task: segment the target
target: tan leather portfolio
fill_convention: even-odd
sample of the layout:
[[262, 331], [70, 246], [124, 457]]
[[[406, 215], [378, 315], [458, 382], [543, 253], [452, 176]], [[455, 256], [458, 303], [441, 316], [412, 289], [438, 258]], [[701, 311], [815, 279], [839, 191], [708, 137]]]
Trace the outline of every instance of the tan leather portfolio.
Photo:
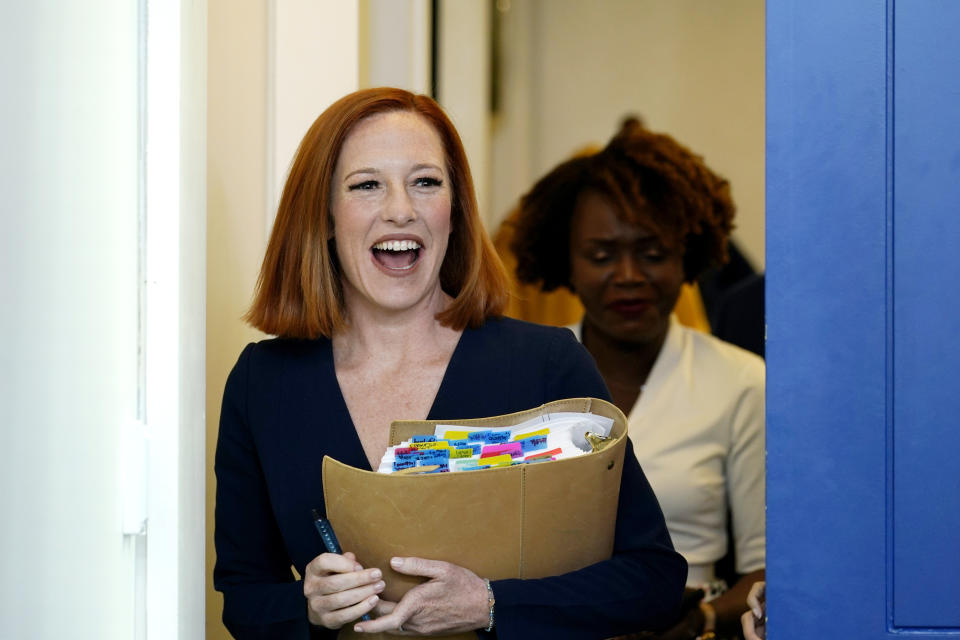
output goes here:
[[[384, 474], [352, 468], [326, 456], [323, 461], [323, 484], [327, 514], [344, 550], [355, 552], [360, 565], [383, 569], [386, 586], [382, 597], [395, 602], [421, 579], [393, 572], [388, 561], [394, 556], [414, 556], [453, 562], [489, 579], [546, 577], [575, 570], [610, 557], [612, 552], [622, 464], [626, 442], [626, 418], [612, 403], [592, 398], [559, 400], [519, 413], [465, 420], [397, 421], [391, 425], [390, 444], [398, 444], [416, 434], [432, 434], [436, 424], [479, 426], [512, 426], [542, 414], [560, 412], [589, 412], [613, 419], [612, 439], [602, 450], [571, 458], [476, 471], [411, 475]], [[340, 633], [340, 638], [355, 636], [348, 626]]]

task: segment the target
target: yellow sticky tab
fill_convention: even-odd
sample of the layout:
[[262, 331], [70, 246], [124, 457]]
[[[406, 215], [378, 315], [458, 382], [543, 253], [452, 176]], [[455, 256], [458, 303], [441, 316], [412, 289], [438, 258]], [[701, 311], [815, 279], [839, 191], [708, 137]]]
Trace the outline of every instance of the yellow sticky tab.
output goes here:
[[439, 440], [441, 441], [413, 443], [409, 444], [411, 448], [419, 450], [448, 449], [450, 448], [449, 443], [444, 440]]
[[451, 449], [450, 458], [469, 458], [473, 456], [474, 452], [473, 448], [457, 448]]
[[536, 431], [526, 432], [514, 436], [513, 440], [515, 441], [526, 438], [534, 436], [549, 435], [549, 428], [544, 428]]
[[508, 454], [503, 454], [505, 455], [491, 456], [486, 458], [482, 458], [477, 461], [478, 465], [483, 466], [510, 466], [513, 458]]
[[468, 435], [471, 432], [465, 431], [446, 431], [444, 435], [444, 439], [449, 440], [454, 440], [467, 439]]

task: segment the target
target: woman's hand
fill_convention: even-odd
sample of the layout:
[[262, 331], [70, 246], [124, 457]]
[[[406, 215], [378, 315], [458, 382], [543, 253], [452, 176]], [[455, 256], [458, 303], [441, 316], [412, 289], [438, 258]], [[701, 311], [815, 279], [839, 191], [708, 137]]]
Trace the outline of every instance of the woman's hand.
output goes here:
[[428, 581], [410, 589], [390, 611], [387, 605], [377, 610], [384, 615], [373, 620], [356, 623], [354, 631], [365, 633], [384, 632], [429, 635], [467, 631], [487, 627], [489, 619], [488, 596], [485, 581], [469, 570], [446, 562], [407, 557], [391, 559], [391, 565], [395, 571], [403, 574], [427, 577]]
[[306, 567], [303, 584], [308, 607], [308, 616], [310, 623], [332, 629], [337, 629], [371, 611], [379, 602], [378, 594], [385, 587], [380, 569], [365, 569], [356, 562], [354, 554], [349, 553], [342, 554], [324, 553], [314, 558]]
[[752, 585], [746, 600], [750, 610], [743, 614], [741, 621], [745, 640], [765, 640], [765, 634], [766, 617], [765, 610], [765, 581], [758, 581]]

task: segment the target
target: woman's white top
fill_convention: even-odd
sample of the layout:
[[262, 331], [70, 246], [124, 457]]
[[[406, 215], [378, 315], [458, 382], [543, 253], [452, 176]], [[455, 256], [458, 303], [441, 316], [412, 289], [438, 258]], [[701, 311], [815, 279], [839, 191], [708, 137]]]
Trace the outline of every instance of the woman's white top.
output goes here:
[[[742, 574], [765, 567], [765, 363], [759, 356], [702, 332], [683, 326], [672, 316], [666, 339], [637, 401], [628, 415], [629, 433], [641, 465], [661, 505], [674, 546], [692, 565], [688, 585], [712, 577], [712, 564], [724, 556], [728, 546], [726, 520], [729, 500], [736, 553], [736, 570]], [[698, 564], [710, 567], [708, 575], [694, 570]], [[579, 337], [580, 325], [570, 328]]]

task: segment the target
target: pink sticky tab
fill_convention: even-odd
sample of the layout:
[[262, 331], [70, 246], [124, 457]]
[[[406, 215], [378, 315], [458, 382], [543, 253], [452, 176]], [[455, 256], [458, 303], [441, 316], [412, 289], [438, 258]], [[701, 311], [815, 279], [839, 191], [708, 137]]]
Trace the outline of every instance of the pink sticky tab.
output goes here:
[[416, 449], [409, 447], [398, 447], [394, 449], [394, 455], [402, 454], [415, 453]]
[[493, 456], [504, 455], [509, 454], [513, 458], [520, 457], [522, 454], [522, 445], [518, 442], [512, 442], [510, 443], [488, 445], [483, 447], [480, 458], [485, 458]]

